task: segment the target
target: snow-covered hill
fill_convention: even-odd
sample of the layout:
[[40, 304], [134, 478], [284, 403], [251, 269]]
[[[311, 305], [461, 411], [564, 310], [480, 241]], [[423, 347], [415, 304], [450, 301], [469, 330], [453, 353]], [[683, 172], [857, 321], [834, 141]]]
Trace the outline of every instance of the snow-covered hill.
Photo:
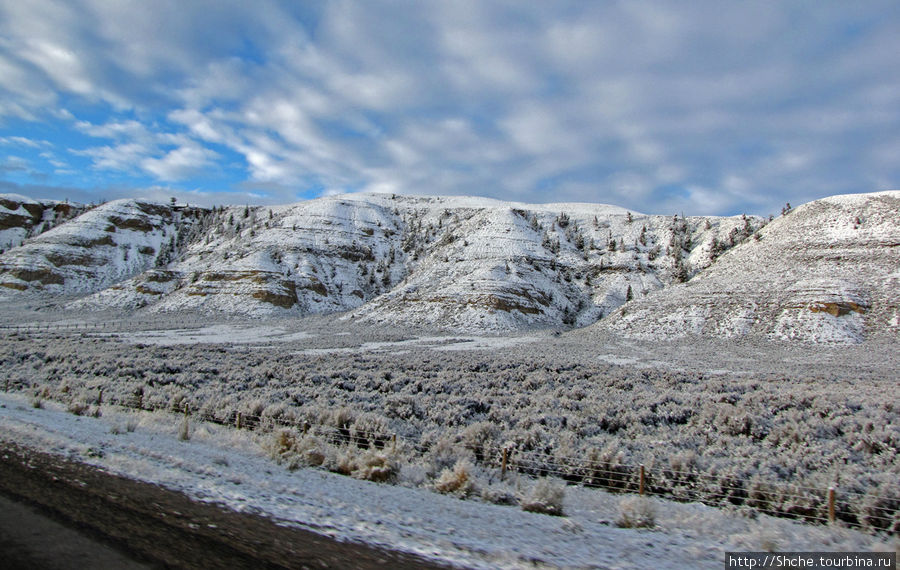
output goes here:
[[[116, 200], [91, 209], [72, 220], [25, 240], [22, 244], [7, 251], [0, 258], [0, 286], [15, 291], [34, 291], [57, 294], [89, 293], [102, 289], [157, 265], [165, 265], [180, 240], [189, 233], [201, 212], [196, 210], [177, 211], [175, 207], [132, 200]], [[26, 209], [27, 202], [20, 209]]]
[[80, 305], [144, 307], [151, 311], [193, 310], [254, 315], [351, 311], [344, 318], [455, 329], [507, 330], [530, 326], [587, 325], [633, 298], [690, 276], [708, 265], [716, 253], [745, 238], [763, 223], [759, 218], [687, 218], [634, 214], [618, 207], [586, 204], [529, 205], [468, 197], [423, 197], [356, 193], [271, 208], [242, 207], [216, 210], [203, 221], [204, 230], [186, 247], [177, 261], [141, 274], [87, 298]]
[[872, 335], [898, 335], [900, 331], [900, 191], [836, 196], [805, 204], [778, 218], [759, 232], [759, 240], [752, 239], [726, 253], [713, 265], [691, 280], [630, 303], [596, 327], [642, 338], [670, 338], [694, 334], [734, 337], [751, 334], [816, 342], [859, 342]]
[[[634, 336], [660, 338], [697, 333], [731, 337], [752, 333], [817, 341], [859, 341], [872, 331], [897, 331], [900, 325], [896, 292], [900, 283], [900, 192], [832, 197], [805, 205], [767, 225], [762, 218], [651, 216], [599, 204], [520, 204], [473, 197], [426, 197], [357, 193], [274, 207], [237, 207], [200, 210], [129, 200], [110, 202], [27, 239], [0, 255], [0, 283], [11, 296], [19, 291], [82, 296], [71, 307], [137, 309], [153, 312], [193, 311], [257, 316], [338, 313], [352, 321], [463, 330], [503, 331], [532, 327], [586, 326], [602, 319], [601, 327]], [[22, 197], [5, 205], [10, 220], [38, 207]]]
[[10, 248], [19, 246], [28, 238], [39, 234], [84, 212], [88, 206], [63, 202], [45, 200], [39, 201], [15, 194], [0, 194], [0, 253]]

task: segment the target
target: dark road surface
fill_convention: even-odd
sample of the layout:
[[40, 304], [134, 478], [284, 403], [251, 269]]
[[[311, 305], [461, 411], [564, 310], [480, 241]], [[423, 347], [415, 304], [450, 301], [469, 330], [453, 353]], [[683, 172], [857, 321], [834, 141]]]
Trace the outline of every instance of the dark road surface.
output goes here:
[[26, 448], [10, 442], [0, 441], [0, 568], [11, 570], [22, 568], [62, 569], [77, 568], [225, 568], [344, 568], [381, 569], [448, 568], [414, 555], [389, 551], [357, 543], [340, 542], [306, 530], [283, 527], [264, 517], [235, 512], [221, 506], [196, 502], [179, 493], [156, 486], [112, 475], [96, 468]]

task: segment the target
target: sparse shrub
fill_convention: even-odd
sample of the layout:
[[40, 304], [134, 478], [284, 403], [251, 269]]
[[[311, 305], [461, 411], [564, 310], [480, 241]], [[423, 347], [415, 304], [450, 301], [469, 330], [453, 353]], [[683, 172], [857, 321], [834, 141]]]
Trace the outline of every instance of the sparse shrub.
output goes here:
[[87, 404], [80, 402], [72, 402], [67, 406], [67, 411], [77, 416], [81, 416], [85, 414], [89, 407]]
[[338, 455], [330, 470], [359, 479], [380, 482], [390, 481], [397, 473], [400, 467], [386, 454], [375, 450], [360, 452], [355, 447], [348, 447]]
[[390, 480], [396, 475], [398, 468], [395, 462], [391, 460], [387, 454], [373, 450], [369, 450], [357, 456], [356, 463], [356, 468], [350, 474], [355, 478], [378, 482], [385, 482]]
[[472, 466], [466, 459], [459, 459], [452, 469], [444, 469], [434, 484], [434, 489], [442, 493], [451, 493], [464, 496], [470, 493], [474, 487], [471, 475]]
[[565, 485], [549, 478], [542, 478], [532, 487], [529, 493], [521, 502], [522, 509], [526, 511], [551, 515], [556, 516], [564, 516], [563, 504], [565, 495]]
[[130, 418], [126, 423], [126, 424], [125, 428], [127, 432], [131, 433], [135, 431], [137, 427], [137, 420], [133, 418]]
[[333, 466], [330, 470], [348, 476], [356, 469], [356, 460], [357, 450], [348, 447], [338, 454]]
[[274, 459], [279, 460], [284, 456], [290, 453], [294, 448], [296, 444], [296, 436], [292, 430], [286, 429], [282, 429], [274, 433], [270, 440], [268, 449], [270, 456]]
[[32, 398], [31, 404], [34, 409], [42, 409], [43, 407], [43, 402], [41, 398]]
[[481, 493], [481, 498], [486, 502], [502, 505], [514, 505], [518, 504], [518, 498], [508, 489], [501, 486], [488, 485], [482, 488]]
[[620, 502], [620, 516], [616, 523], [620, 528], [653, 528], [655, 525], [655, 509], [650, 500], [646, 497], [638, 495], [633, 495], [623, 498]]

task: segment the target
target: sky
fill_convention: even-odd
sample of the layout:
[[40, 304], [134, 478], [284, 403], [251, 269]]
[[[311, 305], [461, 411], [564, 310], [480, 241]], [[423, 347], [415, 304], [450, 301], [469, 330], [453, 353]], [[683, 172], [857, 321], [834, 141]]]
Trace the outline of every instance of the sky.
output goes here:
[[900, 7], [897, 1], [678, 1], [532, 2], [480, 0], [427, 1], [121, 0], [0, 0], [0, 192], [86, 202], [138, 196], [200, 204], [281, 204], [345, 192], [388, 192], [425, 195], [475, 195], [528, 203], [567, 202], [607, 203], [656, 214], [777, 214], [787, 201], [795, 205], [828, 195], [900, 188]]

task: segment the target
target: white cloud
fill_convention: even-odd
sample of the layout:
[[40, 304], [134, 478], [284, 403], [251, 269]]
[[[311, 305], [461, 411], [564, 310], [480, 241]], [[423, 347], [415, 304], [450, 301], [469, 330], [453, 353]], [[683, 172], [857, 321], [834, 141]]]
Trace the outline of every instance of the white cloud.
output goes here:
[[[900, 178], [900, 167], [889, 158], [900, 123], [900, 40], [895, 32], [900, 16], [891, 3], [817, 6], [815, 10], [775, 3], [722, 4], [709, 1], [676, 5], [660, 2], [528, 4], [469, 0], [431, 4], [380, 1], [311, 3], [160, 0], [152, 3], [87, 1], [69, 2], [0, 0], [0, 117], [50, 117], [104, 142], [77, 150], [99, 170], [141, 172], [167, 182], [199, 177], [239, 154], [249, 183], [267, 185], [267, 198], [290, 197], [300, 188], [388, 188], [395, 192], [487, 194], [503, 198], [615, 202], [640, 211], [699, 208], [724, 212], [785, 202], [786, 195], [811, 196], [830, 191], [855, 191]], [[111, 107], [109, 118], [78, 123], [58, 102], [72, 109]], [[2, 133], [7, 140], [23, 133]]]
[[7, 156], [0, 163], [0, 172], [22, 172], [30, 170], [31, 166], [29, 160], [16, 156]]
[[168, 152], [161, 158], [150, 157], [143, 159], [140, 163], [141, 168], [154, 175], [160, 180], [173, 181], [190, 178], [199, 175], [204, 169], [213, 165], [215, 160], [221, 155], [196, 144], [184, 145]]
[[53, 145], [49, 141], [41, 140], [36, 140], [25, 137], [17, 136], [10, 136], [8, 137], [0, 137], [0, 144], [12, 146], [21, 146], [35, 149], [48, 147]]

